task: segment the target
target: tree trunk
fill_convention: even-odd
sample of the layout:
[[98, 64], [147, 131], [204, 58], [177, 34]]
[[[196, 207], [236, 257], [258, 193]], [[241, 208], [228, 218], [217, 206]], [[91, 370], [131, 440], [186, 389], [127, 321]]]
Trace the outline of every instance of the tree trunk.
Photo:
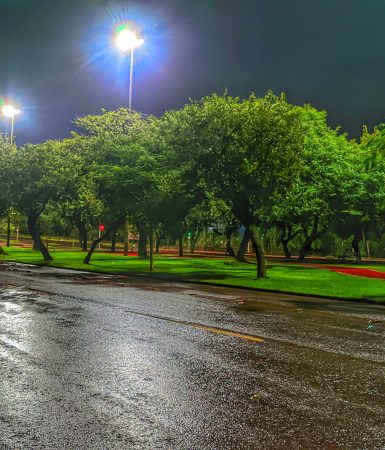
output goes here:
[[230, 239], [227, 239], [226, 242], [226, 255], [230, 256], [231, 257], [235, 257], [236, 255], [232, 246], [231, 243]]
[[305, 240], [301, 248], [298, 260], [303, 262], [306, 256], [312, 248], [312, 244], [322, 235], [325, 230], [320, 232], [318, 231], [319, 221], [319, 217], [315, 217], [313, 225], [310, 235], [305, 234]]
[[[369, 242], [366, 238], [365, 227], [364, 228], [364, 223], [362, 223], [362, 239], [364, 247], [366, 250], [367, 256], [369, 260], [371, 258], [370, 251]], [[361, 258], [360, 261], [361, 263]]]
[[288, 246], [288, 242], [290, 242], [286, 239], [283, 239], [281, 236], [281, 242], [284, 253], [286, 259], [290, 259], [291, 258], [291, 254], [289, 249]]
[[245, 226], [244, 234], [240, 245], [236, 255], [235, 258], [239, 261], [244, 262], [245, 260], [245, 255], [247, 250], [248, 244], [250, 237], [250, 230], [249, 226]]
[[112, 232], [111, 239], [111, 252], [116, 252], [116, 230]]
[[6, 247], [10, 247], [10, 243], [11, 227], [10, 211], [8, 209], [7, 222], [7, 232]]
[[143, 259], [147, 259], [148, 255], [147, 252], [147, 232], [146, 228], [143, 224], [139, 224], [141, 225], [137, 226], [139, 233], [138, 249], [138, 253], [139, 257]]
[[178, 251], [179, 256], [184, 256], [183, 249], [183, 236], [181, 235], [179, 236], [178, 237], [178, 241], [179, 253]]
[[[128, 256], [129, 250], [129, 224], [128, 219], [126, 216], [124, 219], [124, 256]], [[112, 235], [113, 239], [115, 235], [115, 243], [116, 241], [116, 228], [115, 230], [115, 234], [113, 233]], [[112, 247], [111, 250], [112, 251], [115, 251], [115, 248], [112, 250]]]
[[361, 253], [359, 247], [359, 241], [360, 239], [355, 233], [354, 238], [352, 244], [354, 255], [355, 263], [359, 264], [362, 262], [362, 258]]
[[196, 244], [201, 234], [202, 230], [202, 228], [198, 227], [200, 228], [196, 228], [192, 234], [190, 240], [190, 249], [189, 249], [191, 254], [194, 254], [195, 250]]
[[81, 239], [82, 251], [87, 251], [88, 247], [88, 232], [85, 228], [84, 231], [82, 234]]
[[88, 245], [88, 230], [85, 226], [83, 222], [79, 219], [79, 220], [75, 222], [77, 229], [78, 227], [80, 242], [80, 247], [81, 247], [83, 251], [87, 251]]
[[154, 241], [153, 236], [153, 231], [151, 226], [149, 232], [149, 236], [150, 254], [150, 270], [152, 273], [153, 269], [153, 245]]
[[111, 226], [111, 252], [116, 252], [116, 240], [117, 230], [119, 226], [119, 223], [116, 223]]
[[88, 247], [88, 231], [85, 227], [79, 228], [78, 226], [80, 236], [80, 240], [82, 251], [87, 251]]
[[119, 227], [123, 224], [124, 226], [125, 234], [127, 234], [127, 253], [126, 252], [126, 247], [124, 247], [124, 255], [127, 256], [128, 254], [128, 234], [129, 236], [128, 229], [128, 220], [125, 218], [119, 218], [119, 219], [112, 223], [110, 228], [111, 232], [112, 233], [109, 233], [111, 237], [111, 252], [116, 252], [116, 241], [117, 231]]
[[156, 238], [155, 249], [156, 254], [159, 255], [160, 251], [160, 239]]
[[96, 247], [105, 237], [105, 235], [100, 236], [102, 237], [96, 239], [92, 241], [90, 249], [83, 262], [88, 265], [89, 263], [90, 265], [90, 261]]
[[256, 237], [254, 231], [250, 228], [249, 232], [254, 251], [256, 255], [257, 263], [257, 278], [267, 278], [266, 261], [264, 253], [263, 248], [259, 241]]
[[158, 256], [159, 254], [160, 248], [160, 244], [162, 237], [162, 233], [155, 231], [155, 251]]
[[231, 239], [234, 232], [237, 228], [238, 227], [231, 226], [227, 228], [225, 232], [226, 242], [226, 255], [231, 256], [229, 257], [234, 257], [236, 256], [233, 248], [231, 244]]
[[47, 248], [44, 244], [41, 238], [40, 233], [38, 229], [37, 221], [39, 216], [34, 210], [28, 216], [28, 229], [31, 236], [34, 242], [34, 246], [37, 250], [41, 252], [45, 261], [52, 261], [52, 258]]
[[291, 253], [288, 246], [288, 243], [298, 235], [301, 231], [301, 229], [299, 229], [295, 232], [293, 234], [292, 230], [292, 226], [290, 225], [286, 225], [286, 223], [280, 223], [278, 224], [278, 228], [280, 231], [280, 240], [285, 256], [285, 258], [290, 259], [291, 257]]
[[315, 239], [313, 241], [313, 239], [309, 237], [307, 238], [306, 238], [300, 250], [299, 257], [299, 261], [304, 261], [306, 256], [310, 251], [313, 243]]

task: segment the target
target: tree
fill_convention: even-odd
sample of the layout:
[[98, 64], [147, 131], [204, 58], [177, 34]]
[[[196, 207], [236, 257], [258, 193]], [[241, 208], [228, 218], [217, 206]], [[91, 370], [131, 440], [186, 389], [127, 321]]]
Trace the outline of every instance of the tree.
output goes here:
[[162, 229], [170, 235], [174, 240], [178, 240], [179, 252], [179, 256], [183, 256], [183, 236], [187, 231], [191, 223], [191, 217], [190, 213], [199, 200], [194, 191], [190, 191], [183, 178], [182, 172], [177, 168], [173, 167], [167, 159], [163, 157], [157, 159], [161, 168], [161, 175], [156, 176], [158, 188], [158, 202], [157, 207], [158, 221], [161, 225]]
[[78, 165], [77, 155], [73, 154], [59, 141], [47, 141], [46, 143], [34, 145], [30, 144], [16, 149], [13, 155], [12, 169], [13, 177], [13, 202], [17, 210], [27, 215], [27, 223], [29, 232], [34, 242], [35, 248], [41, 252], [45, 261], [53, 260], [41, 237], [41, 230], [39, 224], [39, 218], [50, 200], [58, 200], [72, 184], [77, 177], [76, 169]]
[[62, 204], [62, 215], [79, 230], [79, 239], [80, 245], [83, 251], [87, 251], [88, 245], [88, 233], [92, 228], [96, 228], [99, 224], [99, 218], [101, 217], [103, 209], [103, 201], [97, 196], [96, 187], [92, 179], [85, 182], [81, 178], [74, 186], [75, 189], [72, 191], [72, 195], [66, 197]]
[[360, 185], [358, 157], [357, 152], [358, 148], [356, 142], [348, 141], [345, 135], [341, 135], [338, 129], [334, 130], [328, 126], [326, 113], [318, 111], [308, 105], [302, 109], [303, 115], [302, 120], [304, 136], [303, 146], [298, 155], [301, 163], [300, 168], [293, 177], [293, 181], [289, 189], [282, 192], [276, 191], [272, 199], [273, 207], [271, 213], [267, 213], [270, 220], [281, 230], [281, 241], [284, 247], [285, 255], [290, 258], [289, 242], [301, 233], [303, 238], [303, 242], [299, 254], [299, 259], [303, 260], [312, 247], [313, 243], [323, 235], [340, 213], [351, 210], [354, 206]]
[[361, 256], [358, 243], [362, 240], [365, 244], [367, 232], [371, 231], [376, 232], [378, 228], [378, 225], [382, 224], [385, 218], [385, 127], [383, 123], [374, 128], [373, 133], [369, 133], [367, 127], [364, 128], [359, 147], [359, 171], [361, 179], [360, 191], [358, 196], [350, 225], [345, 230], [350, 230], [354, 237], [353, 241], [353, 245], [356, 256], [356, 260], [361, 261]]
[[[102, 166], [110, 164], [114, 166], [124, 165], [125, 161], [114, 160], [118, 154], [105, 152], [109, 145], [115, 148], [123, 148], [132, 145], [140, 146], [148, 151], [154, 148], [153, 130], [156, 125], [156, 119], [152, 116], [147, 116], [130, 110], [126, 108], [119, 108], [118, 110], [112, 111], [102, 110], [102, 115], [94, 116], [90, 115], [76, 119], [74, 123], [85, 131], [87, 136], [96, 140], [97, 153], [102, 148], [101, 159], [96, 163]], [[112, 228], [110, 231], [113, 243], [116, 235], [116, 231], [123, 220], [127, 229], [127, 221], [126, 214], [127, 206], [122, 198], [122, 201], [119, 205], [115, 202], [117, 208], [116, 215], [116, 220], [111, 224]], [[139, 253], [146, 254], [146, 245], [147, 233], [146, 226], [141, 223], [142, 217], [140, 214], [135, 216], [140, 236], [139, 241], [141, 245]], [[125, 231], [125, 251], [128, 251], [128, 243]], [[111, 156], [112, 160], [107, 159]]]
[[142, 221], [150, 232], [149, 228], [154, 226], [153, 213], [153, 203], [156, 197], [157, 188], [156, 175], [156, 160], [143, 145], [131, 142], [130, 137], [125, 141], [120, 135], [116, 141], [100, 139], [98, 145], [98, 157], [91, 170], [90, 176], [95, 184], [98, 197], [102, 200], [104, 207], [100, 220], [106, 224], [106, 233], [92, 243], [90, 251], [86, 257], [85, 262], [89, 264], [93, 251], [96, 247], [97, 243], [116, 230], [116, 227], [121, 225], [126, 215], [138, 218]]
[[179, 165], [184, 168], [184, 176], [204, 191], [212, 192], [216, 197], [229, 203], [233, 214], [245, 228], [246, 235], [250, 236], [257, 259], [257, 278], [266, 277], [266, 267], [263, 249], [253, 228], [259, 221], [262, 210], [269, 202], [275, 191], [285, 192], [290, 186], [298, 168], [300, 160], [298, 153], [304, 143], [301, 109], [287, 103], [283, 95], [278, 97], [269, 92], [264, 98], [257, 98], [253, 95], [245, 101], [225, 95], [221, 96], [213, 95], [196, 102], [192, 102], [181, 110], [167, 113], [163, 121], [163, 132], [168, 145], [175, 151], [179, 161]]

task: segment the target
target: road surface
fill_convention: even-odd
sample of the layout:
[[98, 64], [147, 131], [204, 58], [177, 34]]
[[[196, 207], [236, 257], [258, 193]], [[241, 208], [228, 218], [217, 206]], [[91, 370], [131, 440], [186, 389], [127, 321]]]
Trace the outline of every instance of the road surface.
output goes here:
[[26, 266], [2, 264], [0, 270], [0, 448], [25, 449], [385, 449], [385, 329], [380, 321], [385, 319], [385, 307], [347, 302], [151, 281]]

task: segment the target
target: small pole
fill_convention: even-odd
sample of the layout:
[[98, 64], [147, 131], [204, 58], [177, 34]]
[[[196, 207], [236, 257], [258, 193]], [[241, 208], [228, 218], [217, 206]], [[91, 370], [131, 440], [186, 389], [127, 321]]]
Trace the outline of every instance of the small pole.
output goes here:
[[11, 119], [11, 145], [13, 144], [13, 140], [14, 128], [14, 114], [12, 114]]
[[131, 58], [130, 59], [130, 69], [129, 88], [129, 109], [131, 112], [132, 108], [132, 99], [133, 81], [133, 73], [134, 55], [134, 47], [132, 47], [130, 51]]
[[153, 236], [153, 231], [151, 225], [150, 227], [150, 246], [150, 270], [152, 273], [153, 269]]

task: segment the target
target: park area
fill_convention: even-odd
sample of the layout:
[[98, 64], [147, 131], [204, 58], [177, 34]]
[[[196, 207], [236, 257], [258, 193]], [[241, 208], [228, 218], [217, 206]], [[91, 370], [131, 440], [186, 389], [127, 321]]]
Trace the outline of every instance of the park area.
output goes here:
[[381, 94], [384, 87], [385, 1], [304, 1], [126, 0], [39, 1], [3, 0], [0, 6], [0, 239], [0, 449], [46, 449], [301, 450], [385, 450], [385, 105]]
[[83, 264], [84, 252], [69, 249], [65, 250], [61, 249], [53, 252], [54, 260], [45, 264], [40, 252], [24, 248], [10, 247], [7, 251], [7, 255], [0, 256], [0, 261], [12, 261], [30, 264], [86, 271], [127, 275], [161, 280], [184, 281], [249, 289], [283, 292], [304, 295], [320, 296], [380, 303], [385, 303], [385, 265], [378, 264], [355, 265], [343, 264], [321, 259], [300, 263], [296, 261], [288, 262], [280, 258], [268, 258], [267, 272], [268, 278], [256, 279], [256, 265], [252, 258], [243, 263], [221, 255], [197, 256], [190, 255], [182, 257], [169, 254], [154, 255], [154, 272], [149, 272], [149, 261], [132, 254], [126, 257], [121, 253], [108, 253], [101, 251], [95, 251], [90, 265]]
[[[71, 268], [128, 273], [146, 273], [154, 268], [154, 276], [268, 290], [380, 301], [385, 294], [381, 273], [348, 271], [344, 273], [320, 266], [281, 262], [290, 260], [320, 262], [361, 264], [366, 261], [385, 261], [385, 157], [382, 153], [385, 145], [385, 131], [380, 126], [371, 133], [366, 127], [361, 138], [354, 140], [329, 125], [326, 113], [307, 104], [301, 106], [288, 102], [285, 95], [268, 91], [263, 97], [251, 96], [244, 98], [213, 94], [157, 117], [143, 114], [123, 107], [96, 115], [77, 117], [73, 123], [75, 129], [69, 138], [19, 146], [5, 134], [0, 137], [0, 231], [3, 247], [33, 241], [33, 246], [42, 256], [12, 249], [8, 258], [58, 265]], [[135, 247], [138, 257], [122, 259], [117, 256], [123, 245], [127, 252]], [[204, 258], [188, 257], [201, 251], [212, 253]], [[161, 247], [171, 252], [167, 257], [160, 251]], [[230, 257], [222, 260], [217, 252]], [[111, 256], [100, 253], [111, 249]], [[89, 254], [76, 253], [77, 248]]]

